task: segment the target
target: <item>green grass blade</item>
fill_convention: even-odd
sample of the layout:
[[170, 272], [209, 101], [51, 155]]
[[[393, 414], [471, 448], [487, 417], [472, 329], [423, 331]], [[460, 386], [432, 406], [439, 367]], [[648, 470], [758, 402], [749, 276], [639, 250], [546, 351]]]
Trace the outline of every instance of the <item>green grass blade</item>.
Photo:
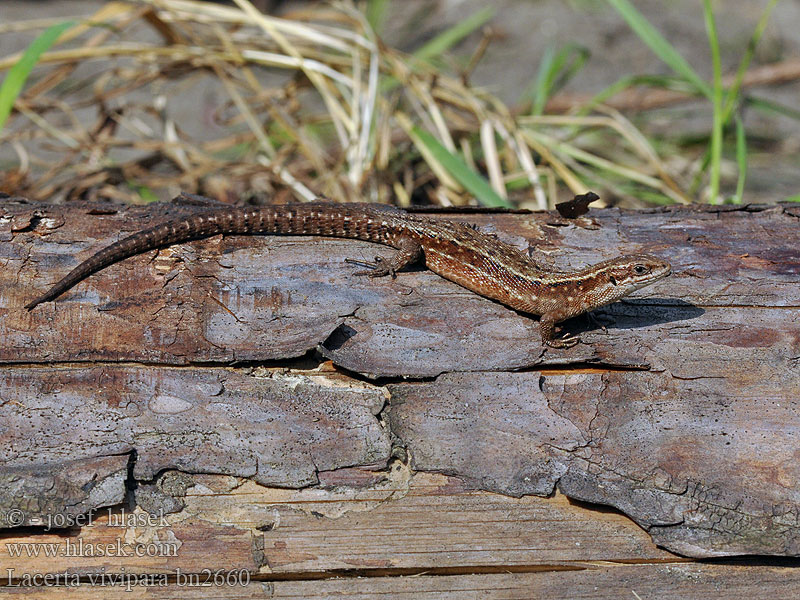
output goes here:
[[418, 59], [428, 60], [441, 55], [459, 42], [464, 38], [493, 18], [496, 11], [491, 7], [486, 7], [436, 36], [413, 53]]
[[710, 147], [707, 147], [699, 161], [699, 166], [696, 170], [696, 174], [693, 178], [689, 187], [689, 194], [694, 195], [696, 194], [701, 185], [710, 161], [711, 152], [710, 151]]
[[777, 114], [791, 118], [800, 121], [800, 111], [796, 108], [784, 105], [771, 100], [749, 95], [746, 101], [747, 105], [752, 107], [764, 113], [773, 114]]
[[561, 87], [585, 65], [590, 55], [589, 50], [576, 44], [568, 44], [556, 53], [552, 46], [548, 46], [541, 60], [538, 73], [529, 95], [532, 99], [531, 115], [542, 115], [546, 103], [550, 96]]
[[770, 16], [778, 0], [770, 0], [759, 20], [748, 44], [747, 48], [738, 68], [732, 85], [727, 94], [724, 109], [723, 118], [723, 122], [727, 124], [739, 98], [739, 94], [742, 82], [760, 40], [768, 22]]
[[744, 188], [747, 171], [747, 150], [746, 133], [743, 122], [737, 114], [735, 117], [736, 135], [736, 155], [738, 167], [738, 177], [736, 191], [732, 199], [732, 203], [741, 203], [743, 199]]
[[719, 197], [723, 133], [723, 97], [724, 91], [722, 87], [721, 72], [721, 60], [716, 25], [710, 0], [703, 0], [705, 22], [712, 56], [713, 76], [713, 89], [712, 93], [713, 113], [710, 161], [710, 183], [709, 202], [713, 204], [719, 202]]
[[377, 33], [381, 32], [389, 3], [388, 0], [368, 0], [365, 11], [365, 16], [373, 31]]
[[411, 127], [411, 133], [416, 142], [421, 143], [430, 154], [443, 166], [445, 170], [484, 206], [512, 208], [511, 204], [496, 193], [491, 187], [485, 178], [476, 173], [457, 155], [452, 153], [439, 142], [435, 137], [425, 130], [417, 126]]
[[2, 130], [16, 100], [21, 92], [26, 80], [37, 63], [41, 55], [52, 46], [64, 31], [76, 24], [72, 21], [67, 21], [50, 27], [38, 36], [26, 49], [19, 60], [9, 70], [0, 88], [0, 130]]
[[535, 115], [541, 115], [543, 110], [544, 105], [549, 94], [548, 89], [549, 85], [547, 80], [551, 80], [551, 75], [553, 71], [553, 64], [555, 57], [555, 50], [554, 46], [549, 44], [545, 49], [540, 61], [539, 68], [536, 78], [531, 87], [525, 95], [531, 99], [531, 107], [530, 114]]
[[129, 187], [136, 192], [139, 197], [144, 204], [148, 204], [160, 201], [159, 200], [158, 196], [154, 193], [152, 189], [144, 185], [140, 185], [134, 182], [129, 181], [128, 184]]
[[800, 203], [800, 195], [793, 195], [795, 196], [791, 196], [784, 199], [784, 201], [792, 202], [796, 202]]
[[675, 49], [647, 20], [628, 0], [607, 0], [620, 14], [626, 21], [631, 28], [650, 49], [665, 63], [674, 71], [689, 82], [706, 97], [711, 98], [712, 94], [712, 89], [695, 71], [691, 66]]

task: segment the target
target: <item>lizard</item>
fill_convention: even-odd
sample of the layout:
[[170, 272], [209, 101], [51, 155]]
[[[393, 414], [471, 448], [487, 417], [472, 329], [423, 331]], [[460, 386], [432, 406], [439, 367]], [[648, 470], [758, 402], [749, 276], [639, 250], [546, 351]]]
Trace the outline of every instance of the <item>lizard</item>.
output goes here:
[[[102, 249], [81, 263], [43, 294], [24, 306], [29, 312], [39, 304], [53, 300], [95, 272], [129, 257], [166, 246], [220, 234], [302, 235], [358, 239], [394, 247], [398, 251], [388, 259], [376, 257], [368, 270], [353, 273], [371, 277], [396, 276], [397, 271], [410, 264], [423, 261], [429, 270], [463, 287], [521, 312], [538, 316], [542, 344], [557, 348], [569, 348], [580, 341], [576, 335], [555, 336], [557, 323], [614, 302], [670, 274], [671, 265], [660, 258], [645, 254], [629, 254], [610, 259], [576, 271], [563, 271], [540, 264], [517, 248], [468, 224], [416, 215], [389, 205], [316, 201], [307, 203], [245, 207], [213, 208], [170, 220], [132, 234]], [[203, 198], [183, 193], [176, 200], [198, 201]]]

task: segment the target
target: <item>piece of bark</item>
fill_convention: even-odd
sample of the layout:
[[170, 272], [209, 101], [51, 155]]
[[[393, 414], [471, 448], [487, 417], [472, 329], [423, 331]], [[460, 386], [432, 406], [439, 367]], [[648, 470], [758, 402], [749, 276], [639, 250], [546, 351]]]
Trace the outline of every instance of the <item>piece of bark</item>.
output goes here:
[[[800, 487], [800, 467], [795, 459], [795, 438], [800, 426], [797, 400], [800, 396], [800, 376], [779, 349], [769, 353], [751, 346], [728, 354], [731, 361], [757, 360], [761, 368], [722, 374], [711, 367], [678, 374], [666, 372], [447, 374], [430, 383], [392, 385], [388, 421], [394, 434], [408, 447], [414, 469], [443, 472], [465, 478], [473, 487], [511, 494], [550, 494], [556, 487], [570, 497], [615, 506], [648, 530], [659, 545], [684, 555], [705, 557], [744, 554], [800, 555]], [[715, 351], [726, 347], [707, 342], [707, 353], [696, 358], [709, 361]], [[721, 337], [734, 349], [729, 331], [710, 333], [711, 340]]]
[[94, 457], [135, 453], [131, 474], [138, 481], [149, 481], [165, 469], [238, 475], [271, 485], [300, 487], [316, 483], [319, 472], [357, 465], [385, 465], [391, 452], [388, 436], [376, 418], [385, 400], [381, 391], [345, 382], [327, 382], [318, 377], [272, 373], [260, 378], [224, 370], [109, 367], [87, 368], [4, 368], [0, 374], [0, 420], [4, 425], [0, 438], [5, 449], [0, 473], [58, 463], [67, 459], [91, 461]]
[[4, 440], [5, 456], [0, 469], [0, 528], [13, 528], [31, 526], [55, 529], [71, 527], [90, 511], [120, 504], [125, 498], [129, 459], [128, 455], [90, 456], [56, 462], [57, 456], [46, 451], [39, 451], [37, 456], [14, 466], [6, 461], [22, 444], [15, 437], [6, 435]]

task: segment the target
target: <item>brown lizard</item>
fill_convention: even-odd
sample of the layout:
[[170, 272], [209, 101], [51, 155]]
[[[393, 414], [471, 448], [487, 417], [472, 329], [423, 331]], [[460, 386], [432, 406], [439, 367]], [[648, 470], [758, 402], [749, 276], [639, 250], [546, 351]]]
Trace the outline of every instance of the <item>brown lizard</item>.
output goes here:
[[417, 216], [387, 205], [315, 202], [254, 208], [230, 208], [206, 210], [190, 216], [175, 219], [133, 234], [101, 250], [80, 264], [44, 294], [25, 306], [30, 311], [39, 304], [54, 299], [88, 276], [118, 261], [154, 249], [190, 240], [225, 234], [307, 235], [359, 239], [395, 247], [398, 251], [388, 260], [376, 258], [371, 270], [354, 273], [373, 277], [392, 275], [408, 264], [422, 260], [431, 271], [470, 290], [520, 311], [540, 316], [540, 331], [543, 343], [553, 347], [570, 347], [580, 340], [574, 336], [555, 337], [555, 323], [611, 303], [670, 274], [670, 264], [656, 257], [642, 254], [621, 256], [570, 273], [540, 265], [518, 249], [466, 224]]

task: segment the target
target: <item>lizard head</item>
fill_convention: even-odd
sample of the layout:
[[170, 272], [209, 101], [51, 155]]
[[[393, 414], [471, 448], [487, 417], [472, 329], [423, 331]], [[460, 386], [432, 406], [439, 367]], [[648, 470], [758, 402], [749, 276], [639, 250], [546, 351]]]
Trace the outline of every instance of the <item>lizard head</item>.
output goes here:
[[654, 256], [642, 254], [621, 256], [592, 266], [587, 272], [595, 274], [588, 282], [586, 295], [592, 297], [596, 306], [602, 306], [616, 301], [639, 289], [667, 276], [671, 273], [671, 267], [669, 263]]

